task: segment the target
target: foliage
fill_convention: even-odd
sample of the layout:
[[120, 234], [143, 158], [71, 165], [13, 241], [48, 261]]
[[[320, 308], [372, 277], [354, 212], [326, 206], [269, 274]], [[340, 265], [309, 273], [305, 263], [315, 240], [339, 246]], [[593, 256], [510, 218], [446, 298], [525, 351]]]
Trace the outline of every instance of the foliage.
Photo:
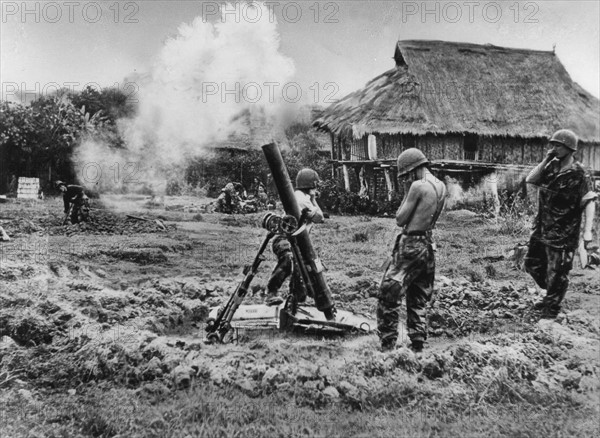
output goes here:
[[[276, 196], [275, 187], [269, 187], [270, 177], [270, 170], [261, 150], [223, 150], [215, 152], [211, 157], [198, 157], [191, 160], [185, 172], [185, 183], [194, 188], [204, 188], [209, 196], [215, 197], [226, 184], [233, 181], [241, 182], [247, 190], [251, 189], [255, 176], [264, 184], [272, 197]], [[282, 154], [292, 181], [299, 170], [306, 167], [314, 169], [322, 178], [330, 173], [330, 166], [326, 157], [320, 152], [317, 138], [309, 125], [305, 124], [295, 124], [285, 132], [289, 143], [283, 146]]]
[[514, 236], [526, 235], [530, 230], [531, 219], [535, 212], [534, 207], [527, 198], [522, 197], [517, 193], [510, 193], [504, 189], [500, 194], [500, 216], [498, 220], [499, 224], [499, 234]]
[[89, 113], [85, 113], [85, 108], [76, 108], [70, 101], [56, 97], [41, 97], [29, 106], [6, 102], [1, 102], [0, 113], [0, 145], [2, 149], [2, 158], [6, 165], [7, 174], [20, 175], [35, 175], [46, 174], [49, 167], [54, 169], [54, 173], [64, 178], [73, 176], [70, 159], [73, 149], [79, 140], [87, 136], [97, 135], [102, 129], [105, 121], [99, 112], [90, 117]]
[[339, 214], [393, 215], [397, 211], [402, 199], [400, 194], [393, 193], [391, 201], [371, 200], [365, 197], [361, 197], [356, 193], [346, 191], [337, 180], [329, 179], [322, 182], [321, 187], [320, 196], [318, 201], [321, 206], [328, 211]]
[[52, 96], [43, 96], [27, 105], [4, 101], [0, 102], [0, 156], [5, 174], [0, 182], [0, 186], [6, 183], [6, 179], [9, 175], [28, 176], [47, 176], [54, 179], [76, 180], [71, 161], [73, 150], [80, 141], [89, 138], [99, 139], [115, 147], [123, 147], [123, 142], [118, 133], [116, 123], [119, 118], [130, 116], [134, 109], [127, 101], [127, 96], [118, 90], [107, 89], [99, 92], [89, 86], [82, 93], [68, 93], [60, 92]]
[[108, 124], [115, 125], [117, 120], [130, 117], [134, 114], [135, 108], [133, 104], [128, 101], [128, 96], [122, 91], [116, 88], [105, 88], [99, 91], [89, 86], [80, 93], [73, 93], [69, 95], [71, 102], [78, 108], [85, 107], [92, 118], [97, 112], [102, 112]]
[[[378, 201], [359, 196], [357, 193], [347, 192], [336, 179], [331, 179], [331, 164], [326, 154], [321, 151], [319, 142], [313, 129], [308, 124], [296, 123], [287, 128], [285, 132], [288, 145], [283, 146], [282, 155], [292, 182], [299, 170], [306, 167], [314, 169], [321, 176], [319, 203], [323, 209], [329, 212], [341, 214], [366, 214], [371, 215], [394, 214], [401, 202], [401, 195], [395, 193], [391, 201]], [[215, 197], [228, 182], [239, 181], [249, 190], [252, 186], [254, 177], [258, 177], [267, 187], [270, 197], [276, 197], [276, 189], [269, 182], [269, 169], [261, 150], [253, 151], [221, 151], [208, 158], [204, 157], [192, 160], [185, 173], [185, 183], [192, 187], [204, 187], [209, 196]], [[173, 188], [180, 187], [181, 183], [172, 183]]]

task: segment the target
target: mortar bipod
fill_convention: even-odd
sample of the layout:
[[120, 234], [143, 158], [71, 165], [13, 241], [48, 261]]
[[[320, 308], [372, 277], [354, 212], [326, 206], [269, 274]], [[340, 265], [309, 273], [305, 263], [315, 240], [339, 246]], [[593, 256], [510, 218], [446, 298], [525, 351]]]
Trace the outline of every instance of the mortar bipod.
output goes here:
[[267, 213], [263, 219], [262, 225], [268, 232], [259, 249], [251, 265], [245, 266], [243, 271], [244, 277], [224, 307], [218, 311], [217, 318], [208, 318], [206, 329], [207, 335], [206, 339], [208, 343], [225, 342], [228, 334], [232, 331], [231, 321], [248, 292], [250, 285], [256, 274], [260, 265], [265, 259], [263, 255], [268, 243], [275, 234], [291, 235], [298, 227], [297, 220], [292, 216], [287, 215], [282, 217], [272, 213]]

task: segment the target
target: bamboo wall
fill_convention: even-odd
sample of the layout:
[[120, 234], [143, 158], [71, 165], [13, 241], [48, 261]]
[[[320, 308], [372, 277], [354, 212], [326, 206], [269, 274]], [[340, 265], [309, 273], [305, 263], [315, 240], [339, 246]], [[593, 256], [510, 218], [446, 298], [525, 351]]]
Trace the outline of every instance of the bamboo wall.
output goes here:
[[[460, 134], [434, 135], [430, 134], [419, 136], [408, 134], [384, 135], [377, 135], [377, 160], [395, 160], [402, 151], [412, 147], [418, 148], [432, 161], [441, 161], [446, 160], [465, 161], [464, 136]], [[477, 159], [473, 162], [492, 163], [510, 166], [515, 165], [533, 166], [543, 159], [548, 149], [548, 140], [542, 137], [530, 139], [514, 137], [488, 136], [478, 136], [477, 141]], [[332, 156], [334, 160], [351, 161], [368, 161], [368, 136], [359, 139], [334, 138], [332, 144]], [[580, 143], [576, 158], [600, 176], [600, 143]], [[384, 172], [380, 170], [372, 170], [369, 165], [367, 174], [370, 199], [385, 200], [387, 196], [387, 189]], [[518, 190], [523, 184], [524, 170], [500, 170], [502, 185], [499, 189]], [[356, 193], [360, 188], [357, 176], [360, 166], [350, 168], [351, 190]], [[467, 185], [474, 184], [473, 175], [466, 169], [453, 175]]]
[[[444, 160], [465, 160], [463, 142], [465, 137], [460, 134], [449, 134], [441, 136], [430, 134], [419, 136], [408, 134], [399, 134], [395, 135], [377, 135], [378, 160], [396, 159], [402, 151], [411, 147], [418, 147], [431, 161]], [[545, 155], [548, 148], [547, 140], [543, 138], [527, 139], [515, 137], [487, 136], [479, 136], [478, 141], [478, 161], [489, 163], [528, 165], [533, 165], [541, 161]], [[336, 160], [353, 161], [369, 160], [367, 135], [358, 140], [335, 137], [332, 144], [332, 158]], [[581, 143], [578, 158], [588, 167], [600, 173], [600, 143]]]
[[597, 174], [600, 175], [600, 143], [586, 143], [580, 142], [576, 156], [578, 160], [582, 162], [584, 166], [592, 170]]

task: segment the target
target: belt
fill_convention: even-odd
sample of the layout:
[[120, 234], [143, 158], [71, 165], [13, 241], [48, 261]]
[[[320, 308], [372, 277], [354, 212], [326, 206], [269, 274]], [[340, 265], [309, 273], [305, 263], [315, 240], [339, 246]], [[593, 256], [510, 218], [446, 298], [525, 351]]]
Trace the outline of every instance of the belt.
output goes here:
[[430, 230], [415, 230], [413, 231], [403, 231], [403, 234], [407, 236], [430, 236], [432, 231]]

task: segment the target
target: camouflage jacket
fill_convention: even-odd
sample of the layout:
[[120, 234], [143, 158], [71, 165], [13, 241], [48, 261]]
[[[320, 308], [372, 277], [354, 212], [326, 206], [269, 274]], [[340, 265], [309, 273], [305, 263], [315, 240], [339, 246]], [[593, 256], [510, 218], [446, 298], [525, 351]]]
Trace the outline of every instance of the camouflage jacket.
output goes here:
[[591, 179], [581, 164], [576, 161], [568, 168], [561, 171], [559, 163], [555, 161], [549, 163], [543, 170], [539, 184], [538, 207], [538, 213], [535, 221], [534, 232], [542, 243], [558, 249], [575, 249], [578, 245], [582, 216], [587, 202], [594, 199], [586, 196], [593, 188]]

